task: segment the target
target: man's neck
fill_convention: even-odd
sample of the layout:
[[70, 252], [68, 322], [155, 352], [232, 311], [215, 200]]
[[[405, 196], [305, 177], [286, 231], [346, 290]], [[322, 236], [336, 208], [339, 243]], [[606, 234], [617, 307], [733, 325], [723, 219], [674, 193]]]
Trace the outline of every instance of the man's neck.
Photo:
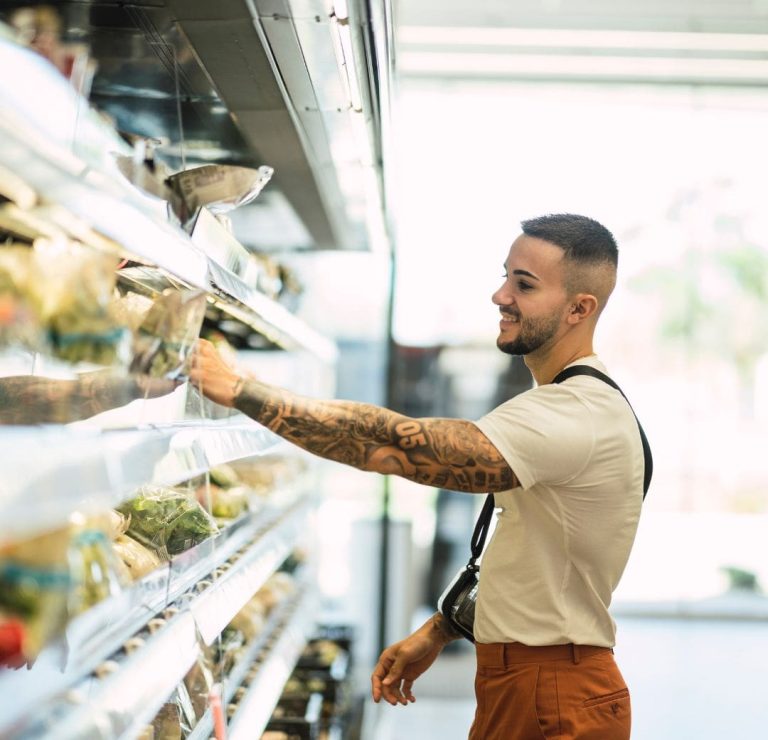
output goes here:
[[553, 352], [542, 355], [532, 353], [524, 357], [524, 362], [531, 372], [537, 384], [542, 385], [552, 382], [559, 372], [576, 361], [594, 354], [591, 343], [564, 351]]

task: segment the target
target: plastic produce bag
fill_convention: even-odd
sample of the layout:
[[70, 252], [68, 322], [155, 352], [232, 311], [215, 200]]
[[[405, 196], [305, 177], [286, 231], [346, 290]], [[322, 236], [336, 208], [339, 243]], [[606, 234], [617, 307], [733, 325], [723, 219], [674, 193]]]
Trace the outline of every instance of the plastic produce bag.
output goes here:
[[0, 347], [9, 346], [19, 346], [33, 350], [40, 350], [44, 348], [45, 333], [42, 321], [42, 307], [31, 287], [30, 276], [32, 270], [33, 252], [26, 246], [0, 246]]
[[201, 486], [196, 493], [198, 501], [204, 506], [210, 500], [210, 511], [214, 517], [222, 519], [235, 519], [248, 509], [249, 491], [246, 487], [236, 487], [225, 489], [213, 484], [208, 486]]
[[131, 516], [128, 534], [156, 552], [160, 557], [167, 559], [196, 545], [219, 531], [214, 519], [204, 510], [196, 500], [184, 493], [168, 489], [145, 487], [140, 490], [138, 496], [123, 503], [118, 509], [122, 513]]
[[130, 579], [135, 581], [140, 579], [160, 566], [161, 562], [156, 553], [128, 535], [121, 535], [113, 541], [114, 552], [125, 566]]
[[126, 364], [129, 358], [131, 336], [127, 327], [119, 323], [111, 311], [116, 280], [117, 258], [87, 248], [72, 242], [51, 241], [40, 239], [35, 242], [35, 290], [42, 307], [43, 320], [47, 324], [53, 356], [73, 363], [88, 362], [103, 365]]
[[67, 622], [71, 579], [67, 559], [71, 533], [70, 526], [2, 548], [0, 552], [0, 628], [18, 635], [21, 653], [16, 656], [16, 664], [33, 661], [47, 641], [62, 633]]
[[206, 294], [200, 290], [179, 290], [167, 289], [156, 300], [145, 316], [135, 336], [133, 350], [133, 358], [130, 368], [131, 372], [170, 379], [182, 378], [186, 373], [186, 362], [200, 332], [206, 308]]
[[84, 529], [75, 534], [70, 545], [68, 556], [71, 580], [71, 587], [69, 599], [69, 615], [73, 616], [82, 612], [121, 590], [122, 586], [118, 562], [109, 540], [104, 531], [96, 529]]
[[201, 207], [205, 206], [215, 215], [224, 214], [253, 200], [262, 190], [270, 180], [274, 171], [272, 167], [264, 166], [254, 169], [228, 165], [220, 165], [210, 164], [180, 172], [168, 178], [167, 185], [182, 198], [181, 211], [178, 215], [185, 228], [189, 229], [194, 223]]

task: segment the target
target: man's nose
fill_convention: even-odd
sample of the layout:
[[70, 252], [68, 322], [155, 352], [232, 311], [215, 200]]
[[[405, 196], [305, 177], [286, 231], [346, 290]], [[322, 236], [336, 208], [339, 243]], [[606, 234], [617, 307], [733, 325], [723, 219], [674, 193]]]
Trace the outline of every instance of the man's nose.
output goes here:
[[499, 306], [512, 304], [515, 301], [505, 281], [492, 295], [492, 301], [494, 304]]

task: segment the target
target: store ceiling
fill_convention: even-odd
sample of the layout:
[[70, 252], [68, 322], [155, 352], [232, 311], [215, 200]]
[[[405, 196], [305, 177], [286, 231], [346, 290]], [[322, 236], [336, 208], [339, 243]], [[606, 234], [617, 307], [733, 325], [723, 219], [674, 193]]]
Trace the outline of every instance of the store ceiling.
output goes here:
[[483, 0], [477, 3], [433, 0], [401, 0], [396, 7], [397, 35], [397, 65], [400, 76], [485, 79], [627, 82], [685, 84], [762, 85], [768, 77], [768, 4], [765, 0], [519, 0]]
[[[377, 13], [369, 13], [369, 3], [321, 0], [145, 0], [135, 3], [83, 0], [52, 3], [61, 16], [63, 40], [86, 43], [97, 66], [90, 97], [95, 105], [112, 117], [121, 131], [160, 140], [156, 156], [175, 170], [212, 162], [253, 167], [268, 165], [276, 170], [272, 182], [254, 203], [233, 213], [237, 236], [248, 246], [266, 251], [309, 248], [365, 249], [383, 235], [370, 233], [383, 223], [380, 128], [381, 94], [386, 91], [386, 0], [376, 3]], [[5, 18], [19, 7], [46, 3], [17, 1], [0, 3]], [[333, 5], [344, 7], [344, 16], [337, 19]], [[371, 212], [380, 216], [378, 224], [371, 224]]]

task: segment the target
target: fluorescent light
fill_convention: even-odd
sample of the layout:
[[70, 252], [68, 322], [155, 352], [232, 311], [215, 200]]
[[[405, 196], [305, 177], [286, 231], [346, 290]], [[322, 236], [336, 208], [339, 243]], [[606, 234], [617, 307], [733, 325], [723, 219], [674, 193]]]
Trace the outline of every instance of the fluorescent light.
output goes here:
[[565, 79], [584, 78], [621, 79], [645, 79], [653, 81], [684, 81], [705, 82], [718, 81], [762, 83], [768, 78], [768, 60], [730, 59], [709, 59], [678, 57], [649, 57], [465, 53], [437, 53], [401, 51], [398, 57], [398, 69], [403, 73], [436, 75], [500, 76], [526, 78], [556, 77]]
[[352, 109], [356, 111], [362, 111], [362, 97], [355, 67], [352, 39], [351, 32], [348, 22], [342, 22], [338, 20], [334, 25], [337, 31], [343, 57], [342, 65], [344, 70], [344, 76], [346, 80]]
[[499, 28], [475, 27], [462, 28], [452, 27], [426, 27], [406, 26], [398, 29], [398, 40], [399, 44], [424, 45], [530, 47], [556, 48], [561, 47], [603, 49], [660, 49], [690, 51], [768, 52], [768, 34], [643, 31]]

